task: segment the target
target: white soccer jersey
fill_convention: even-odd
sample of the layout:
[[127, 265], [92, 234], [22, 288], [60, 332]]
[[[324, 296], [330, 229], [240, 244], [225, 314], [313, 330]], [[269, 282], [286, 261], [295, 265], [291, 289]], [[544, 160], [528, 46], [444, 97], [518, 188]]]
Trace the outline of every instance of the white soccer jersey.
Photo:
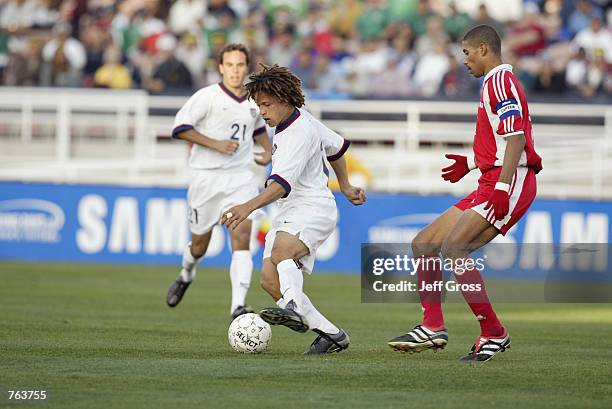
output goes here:
[[174, 138], [179, 133], [190, 129], [194, 129], [206, 137], [219, 140], [234, 140], [239, 142], [239, 147], [234, 154], [227, 155], [199, 145], [194, 145], [190, 153], [189, 164], [194, 169], [231, 169], [248, 167], [253, 161], [253, 137], [266, 132], [265, 124], [259, 113], [257, 105], [245, 96], [239, 98], [221, 83], [210, 85], [194, 93], [176, 115], [172, 134]]
[[350, 142], [328, 128], [303, 109], [296, 109], [289, 118], [277, 126], [273, 139], [272, 172], [265, 185], [267, 185], [271, 179], [282, 185], [287, 193], [283, 198], [285, 202], [291, 202], [319, 198], [334, 199], [328, 187], [328, 170], [325, 163], [325, 158], [331, 161], [339, 159], [348, 149]]

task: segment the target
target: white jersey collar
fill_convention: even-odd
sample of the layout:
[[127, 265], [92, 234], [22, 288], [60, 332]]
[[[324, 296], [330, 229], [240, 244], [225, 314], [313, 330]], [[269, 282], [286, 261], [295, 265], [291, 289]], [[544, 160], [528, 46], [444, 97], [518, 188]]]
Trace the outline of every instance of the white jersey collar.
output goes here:
[[486, 75], [484, 79], [484, 81], [486, 81], [492, 76], [498, 72], [504, 70], [508, 70], [512, 72], [513, 68], [513, 66], [509, 64], [501, 64], [490, 70]]

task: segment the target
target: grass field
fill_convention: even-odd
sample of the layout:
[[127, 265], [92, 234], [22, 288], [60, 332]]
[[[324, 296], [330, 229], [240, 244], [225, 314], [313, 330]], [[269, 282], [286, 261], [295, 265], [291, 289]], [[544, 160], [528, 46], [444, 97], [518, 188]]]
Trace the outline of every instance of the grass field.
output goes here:
[[[612, 408], [612, 305], [530, 304], [501, 304], [496, 307], [513, 338], [512, 349], [483, 365], [464, 364], [458, 361], [475, 339], [479, 327], [465, 305], [452, 303], [445, 308], [450, 341], [446, 350], [435, 354], [430, 351], [412, 356], [395, 353], [385, 343], [419, 321], [419, 304], [360, 304], [359, 277], [321, 274], [306, 278], [306, 288], [314, 303], [327, 315], [350, 333], [352, 346], [340, 355], [302, 357], [315, 334], [296, 334], [285, 328], [274, 328], [271, 348], [263, 355], [243, 355], [233, 352], [227, 344], [229, 286], [227, 271], [203, 269], [181, 305], [172, 310], [165, 306], [165, 291], [176, 273], [173, 267], [62, 265], [0, 263], [0, 407], [107, 408], [464, 408]], [[7, 401], [6, 390], [47, 390], [47, 402]], [[255, 283], [249, 301], [256, 309], [272, 304]]]

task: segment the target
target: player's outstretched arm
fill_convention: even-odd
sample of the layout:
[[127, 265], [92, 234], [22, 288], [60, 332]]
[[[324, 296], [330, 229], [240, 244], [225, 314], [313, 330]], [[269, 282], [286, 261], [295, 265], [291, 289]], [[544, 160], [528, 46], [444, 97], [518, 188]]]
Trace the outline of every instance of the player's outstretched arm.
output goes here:
[[330, 162], [330, 166], [331, 165], [336, 175], [340, 188], [341, 192], [345, 195], [350, 202], [355, 205], [359, 205], [363, 204], [366, 200], [365, 192], [362, 188], [356, 187], [351, 185], [349, 181], [347, 169], [346, 164], [344, 157], [338, 159]]
[[222, 216], [221, 223], [227, 226], [229, 230], [234, 230], [242, 222], [247, 219], [252, 212], [269, 204], [283, 197], [288, 193], [284, 187], [272, 180], [268, 185], [265, 190], [255, 197], [247, 202], [233, 207], [225, 211]]
[[259, 153], [255, 153], [255, 162], [261, 166], [265, 166], [270, 163], [272, 156], [272, 144], [266, 131], [254, 137], [255, 142], [264, 148], [264, 152]]
[[442, 169], [442, 177], [443, 179], [452, 183], [456, 183], [460, 180], [472, 170], [477, 167], [475, 161], [474, 157], [468, 157], [463, 155], [451, 154], [446, 154], [445, 157], [454, 161], [454, 163]]
[[484, 209], [487, 210], [493, 207], [496, 219], [501, 220], [509, 213], [509, 194], [511, 182], [516, 170], [526, 142], [523, 132], [507, 137], [507, 140], [501, 174], [490, 197]]
[[176, 134], [176, 138], [177, 137], [184, 140], [219, 152], [224, 154], [231, 155], [237, 150], [239, 145], [238, 142], [230, 140], [218, 140], [210, 138], [205, 136], [193, 129], [189, 129]]

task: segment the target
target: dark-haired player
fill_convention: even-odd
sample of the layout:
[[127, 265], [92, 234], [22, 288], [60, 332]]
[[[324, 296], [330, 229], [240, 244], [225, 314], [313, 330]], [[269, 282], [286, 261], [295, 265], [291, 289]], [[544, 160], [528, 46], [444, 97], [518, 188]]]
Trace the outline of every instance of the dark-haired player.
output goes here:
[[[461, 200], [421, 231], [412, 242], [413, 255], [427, 261], [417, 270], [419, 290], [426, 283], [443, 280], [438, 257], [465, 264], [470, 252], [489, 242], [500, 233], [504, 235], [526, 212], [536, 196], [536, 174], [542, 169], [541, 159], [535, 151], [528, 105], [525, 95], [510, 66], [502, 63], [500, 38], [491, 26], [481, 25], [470, 30], [463, 38], [462, 45], [465, 56], [464, 63], [472, 75], [484, 78], [480, 99], [473, 150], [474, 156], [445, 155], [455, 162], [442, 170], [442, 179], [455, 183], [472, 170], [478, 168], [482, 174], [479, 179], [477, 189]], [[478, 284], [482, 290], [462, 293], [480, 324], [481, 332], [471, 350], [462, 360], [467, 361], [487, 361], [500, 351], [504, 351], [511, 345], [508, 331], [503, 327], [489, 301], [480, 272], [474, 268], [454, 276], [459, 283]], [[424, 316], [422, 323], [406, 334], [393, 339], [388, 343], [393, 349], [410, 352], [419, 352], [426, 349], [442, 349], [447, 344], [448, 336], [444, 322], [439, 291], [419, 291]]]
[[[218, 68], [222, 76], [222, 82], [201, 89], [194, 94], [177, 113], [174, 123], [173, 137], [193, 143], [189, 160], [193, 173], [188, 192], [188, 201], [190, 216], [191, 242], [185, 247], [180, 274], [167, 292], [167, 304], [174, 308], [181, 300], [196, 274], [196, 265], [206, 252], [214, 226], [219, 223], [223, 209], [250, 199], [258, 194], [256, 179], [250, 167], [254, 159], [253, 146], [255, 141], [264, 148], [264, 153], [254, 161], [263, 167], [271, 160], [271, 145], [263, 120], [255, 103], [247, 99], [243, 82], [248, 71], [249, 53], [246, 47], [240, 44], [229, 44], [220, 51]], [[253, 265], [249, 248], [251, 223], [250, 219], [231, 232], [232, 258], [230, 268], [232, 295], [230, 310], [232, 319], [251, 310], [246, 305], [246, 296], [250, 285]]]
[[262, 72], [250, 75], [250, 82], [246, 84], [249, 97], [255, 100], [267, 125], [276, 127], [273, 141], [272, 172], [266, 183], [266, 188], [261, 194], [241, 205], [228, 208], [224, 217], [224, 223], [232, 230], [240, 228], [241, 224], [253, 211], [273, 202], [278, 203], [278, 212], [273, 221], [273, 225], [266, 238], [262, 276], [262, 286], [275, 300], [279, 308], [265, 308], [260, 314], [265, 321], [273, 325], [283, 325], [299, 332], [305, 332], [310, 328], [319, 335], [305, 354], [316, 354], [338, 352], [347, 348], [349, 344], [349, 338], [345, 331], [337, 327], [317, 310], [303, 291], [303, 272], [312, 273], [317, 249], [333, 233], [337, 220], [337, 210], [334, 197], [327, 186], [328, 176], [325, 159], [329, 161], [337, 176], [342, 193], [356, 206], [365, 202], [365, 194], [362, 189], [350, 185], [343, 156], [350, 143], [325, 126], [303, 109], [304, 99], [299, 78], [286, 68], [275, 65], [271, 67], [264, 66]]

